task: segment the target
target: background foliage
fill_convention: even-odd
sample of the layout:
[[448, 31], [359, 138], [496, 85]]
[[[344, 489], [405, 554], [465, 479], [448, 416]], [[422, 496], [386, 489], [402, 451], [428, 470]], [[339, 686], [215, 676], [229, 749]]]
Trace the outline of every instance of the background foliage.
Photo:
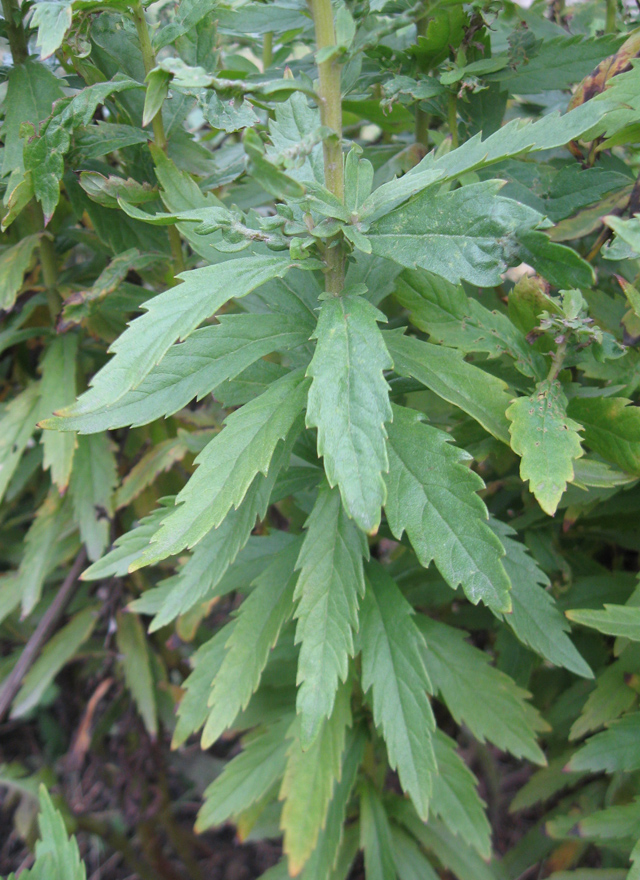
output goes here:
[[3, 0], [0, 286], [0, 568], [2, 769], [12, 828], [0, 853], [0, 870], [35, 878], [143, 878], [262, 877], [497, 880], [637, 880], [640, 876], [640, 592], [638, 584], [640, 481], [640, 265], [640, 72], [637, 12], [613, 2], [535, 3], [529, 10], [488, 0], [328, 0], [133, 2], [126, 0]]

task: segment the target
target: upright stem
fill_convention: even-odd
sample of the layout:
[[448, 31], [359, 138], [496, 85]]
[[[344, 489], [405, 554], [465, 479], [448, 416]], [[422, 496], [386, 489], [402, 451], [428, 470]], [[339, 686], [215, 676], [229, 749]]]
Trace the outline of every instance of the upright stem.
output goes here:
[[263, 71], [267, 71], [270, 68], [273, 61], [273, 32], [268, 32], [264, 34], [263, 49]]
[[[428, 150], [429, 129], [430, 119], [429, 115], [416, 104], [415, 129], [415, 139], [417, 143], [421, 144]], [[428, 24], [428, 18], [425, 14], [425, 16], [417, 20], [416, 24], [417, 34], [418, 37], [426, 35]]]
[[[6, 31], [12, 57], [14, 64], [19, 64], [24, 62], [28, 57], [28, 48], [26, 36], [22, 22], [20, 8], [16, 0], [2, 0], [2, 8], [3, 14], [6, 24]], [[18, 23], [15, 22], [17, 17]]]
[[606, 16], [605, 33], [615, 33], [617, 29], [617, 25], [616, 21], [617, 15], [617, 0], [607, 0], [606, 5]]
[[[137, 31], [146, 75], [150, 73], [156, 66], [156, 58], [152, 45], [149, 31], [141, 2], [137, 0], [131, 6]], [[179, 233], [175, 226], [169, 226], [168, 232], [173, 261], [174, 276], [185, 270], [182, 250], [182, 245]], [[166, 153], [168, 144], [162, 117], [162, 109], [160, 108], [152, 120], [152, 127], [154, 138], [154, 144]]]
[[448, 97], [448, 121], [453, 149], [456, 149], [459, 145], [459, 138], [457, 122], [457, 95], [454, 91], [450, 91]]
[[[323, 141], [325, 180], [326, 186], [340, 201], [344, 202], [344, 174], [342, 148], [342, 109], [340, 61], [335, 56], [318, 64], [319, 82], [319, 102], [321, 122], [332, 131], [332, 135]], [[336, 41], [331, 0], [310, 0], [315, 27], [317, 50], [335, 47]], [[342, 292], [344, 285], [344, 253], [340, 242], [336, 241], [327, 246], [325, 256], [327, 265], [326, 280], [326, 290], [337, 295]]]

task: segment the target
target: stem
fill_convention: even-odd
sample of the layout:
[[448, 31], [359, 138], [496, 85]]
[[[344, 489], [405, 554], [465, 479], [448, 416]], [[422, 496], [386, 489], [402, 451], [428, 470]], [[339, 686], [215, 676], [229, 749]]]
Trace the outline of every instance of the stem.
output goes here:
[[[15, 0], [2, 0], [2, 8], [3, 14], [6, 24], [6, 31], [12, 58], [14, 65], [23, 63], [29, 56], [27, 40], [22, 21], [20, 8]], [[17, 17], [18, 23], [15, 22]]]
[[[332, 135], [323, 141], [325, 180], [326, 186], [340, 201], [344, 203], [344, 174], [342, 150], [342, 115], [341, 80], [340, 62], [335, 56], [318, 64], [319, 82], [319, 106], [322, 124], [332, 129]], [[331, 0], [310, 0], [315, 29], [318, 51], [336, 46], [335, 33]], [[339, 241], [328, 242], [325, 254], [325, 259], [327, 266], [325, 285], [327, 291], [337, 295], [342, 292], [344, 285], [344, 251]]]
[[4, 682], [0, 695], [0, 721], [3, 719], [19, 689], [25, 676], [35, 660], [53, 628], [72, 596], [77, 584], [77, 580], [86, 561], [86, 553], [83, 547], [78, 555], [71, 569], [62, 584], [55, 598], [41, 619], [38, 625], [29, 639], [16, 664]]
[[264, 34], [263, 49], [263, 54], [262, 58], [263, 64], [263, 73], [271, 67], [273, 60], [273, 32], [268, 32]]
[[607, 0], [606, 7], [606, 14], [605, 33], [615, 33], [617, 29], [617, 24], [616, 20], [617, 16], [617, 0]]
[[459, 139], [457, 121], [457, 94], [453, 91], [451, 91], [448, 96], [448, 122], [450, 130], [452, 149], [458, 148], [459, 144]]
[[[156, 67], [156, 58], [151, 42], [150, 35], [143, 8], [140, 0], [136, 0], [132, 5], [132, 10], [142, 54], [145, 72], [146, 76]], [[185, 270], [180, 234], [175, 226], [169, 226], [168, 231], [173, 263], [173, 274], [176, 275]], [[162, 108], [160, 108], [152, 120], [153, 139], [155, 145], [166, 153], [168, 144], [162, 117]]]
[[566, 341], [559, 344], [553, 355], [549, 372], [547, 378], [548, 381], [554, 381], [557, 377], [562, 368], [563, 363], [567, 352], [567, 343]]
[[[415, 130], [415, 138], [416, 142], [422, 144], [428, 151], [429, 130], [430, 118], [429, 114], [416, 105]], [[426, 15], [416, 21], [416, 25], [417, 37], [426, 36], [429, 20]], [[427, 2], [424, 7], [428, 7]], [[428, 73], [428, 69], [423, 72]]]

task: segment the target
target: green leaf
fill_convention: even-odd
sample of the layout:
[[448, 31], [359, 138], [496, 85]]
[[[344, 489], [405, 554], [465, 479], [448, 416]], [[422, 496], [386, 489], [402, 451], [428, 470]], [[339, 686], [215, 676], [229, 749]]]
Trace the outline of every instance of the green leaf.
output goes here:
[[290, 618], [293, 612], [293, 594], [298, 575], [294, 567], [300, 548], [300, 541], [294, 541], [277, 556], [254, 581], [254, 590], [241, 605], [235, 625], [226, 645], [225, 657], [215, 678], [209, 699], [210, 714], [202, 737], [203, 748], [208, 748], [233, 722], [239, 712], [245, 708], [258, 685], [271, 650], [276, 643], [282, 627]]
[[176, 340], [185, 338], [206, 318], [212, 315], [232, 297], [237, 299], [246, 295], [270, 279], [284, 275], [291, 267], [289, 261], [281, 257], [265, 256], [231, 260], [224, 264], [197, 269], [179, 276], [183, 283], [158, 295], [144, 304], [145, 314], [135, 319], [110, 349], [115, 356], [92, 378], [92, 386], [74, 405], [47, 422], [47, 426], [62, 430], [72, 430], [66, 418], [97, 412], [119, 400], [126, 392], [139, 386]]
[[305, 324], [299, 317], [279, 314], [251, 315], [221, 315], [219, 324], [197, 330], [184, 342], [171, 346], [157, 366], [153, 367], [137, 388], [128, 391], [114, 404], [84, 415], [66, 417], [64, 427], [88, 433], [130, 425], [137, 426], [175, 413], [195, 398], [200, 400], [224, 382], [234, 378], [259, 359], [275, 351], [287, 351], [307, 342], [313, 330], [312, 323]]
[[39, 657], [25, 676], [20, 690], [14, 699], [10, 718], [21, 718], [40, 702], [43, 695], [60, 671], [75, 655], [79, 648], [90, 636], [96, 624], [97, 618], [95, 608], [86, 608], [77, 614], [49, 640]]
[[392, 837], [393, 854], [398, 880], [438, 880], [439, 876], [414, 838], [396, 824], [391, 824], [390, 828]]
[[629, 473], [640, 475], [640, 409], [626, 398], [608, 397], [576, 397], [570, 401], [568, 409], [570, 415], [580, 421], [584, 428], [584, 443], [604, 458], [616, 464]]
[[327, 876], [327, 869], [334, 870], [339, 860], [341, 848], [346, 835], [345, 822], [347, 811], [365, 749], [365, 737], [362, 730], [356, 728], [347, 731], [341, 771], [340, 775], [335, 784], [332, 798], [327, 811], [325, 823], [319, 834], [316, 845], [306, 865], [302, 877], [306, 880], [324, 880]]
[[638, 748], [638, 738], [640, 734], [640, 713], [636, 712], [610, 722], [606, 726], [606, 730], [591, 737], [572, 757], [566, 768], [571, 771], [588, 771], [594, 773], [604, 771], [611, 773], [620, 772], [631, 772], [640, 768], [640, 752]]
[[361, 296], [348, 295], [324, 300], [314, 336], [317, 340], [316, 351], [306, 373], [313, 379], [309, 393], [306, 425], [318, 428], [318, 455], [323, 456], [326, 474], [331, 487], [338, 485], [346, 511], [365, 532], [374, 533], [380, 524], [380, 509], [385, 499], [385, 487], [382, 475], [388, 469], [385, 423], [392, 419], [387, 387], [382, 371], [393, 366], [376, 321], [384, 320], [383, 315]]
[[243, 741], [243, 751], [225, 765], [223, 771], [204, 792], [204, 802], [198, 814], [196, 830], [200, 832], [228, 821], [250, 807], [264, 797], [283, 776], [286, 768], [289, 744], [286, 738], [287, 729], [291, 726], [291, 717], [286, 718], [266, 729], [248, 735]]
[[580, 436], [581, 425], [567, 416], [567, 401], [559, 380], [546, 380], [537, 385], [533, 395], [516, 399], [505, 413], [510, 421], [511, 445], [514, 451], [521, 456], [520, 475], [523, 480], [528, 480], [530, 489], [547, 515], [553, 516], [568, 483], [574, 480], [573, 462], [583, 455]]
[[54, 102], [63, 97], [62, 82], [44, 65], [33, 59], [28, 59], [22, 63], [13, 66], [9, 73], [6, 98], [4, 102], [5, 114], [3, 129], [4, 150], [2, 160], [2, 177], [6, 176], [17, 170], [23, 171], [23, 142], [20, 137], [20, 126], [27, 121], [37, 126], [50, 115]]
[[457, 752], [455, 742], [438, 729], [434, 741], [434, 746], [438, 772], [433, 779], [433, 795], [431, 808], [434, 814], [439, 817], [451, 832], [476, 849], [483, 858], [488, 859], [491, 853], [491, 829], [485, 811], [485, 805], [476, 792], [477, 780]]
[[[76, 359], [78, 344], [78, 335], [70, 333], [55, 338], [47, 349], [41, 365], [42, 378], [41, 385], [41, 393], [42, 403], [50, 413], [55, 409], [72, 404], [76, 397]], [[65, 491], [69, 482], [76, 446], [76, 439], [74, 435], [57, 432], [43, 432], [41, 439], [44, 449], [43, 467], [51, 470], [51, 478], [61, 494]]]
[[47, 878], [65, 878], [65, 880], [86, 880], [86, 868], [81, 861], [76, 839], [68, 836], [62, 815], [54, 806], [45, 786], [41, 784], [39, 790], [40, 812], [38, 818], [41, 839], [36, 843], [35, 854], [36, 858], [33, 867], [22, 874], [28, 880], [47, 880]]
[[275, 118], [269, 121], [269, 132], [272, 148], [267, 147], [266, 154], [271, 161], [278, 161], [280, 157], [291, 157], [287, 163], [289, 175], [304, 183], [315, 181], [320, 184], [324, 184], [324, 176], [323, 153], [321, 139], [315, 135], [320, 130], [320, 115], [317, 107], [312, 107], [301, 93], [294, 93], [285, 101], [278, 103], [275, 108]]
[[31, 235], [23, 238], [17, 243], [3, 250], [0, 256], [0, 309], [10, 311], [14, 306], [17, 296], [22, 289], [24, 273], [30, 268], [33, 260], [33, 254], [39, 242], [39, 235]]
[[292, 728], [292, 740], [287, 755], [287, 764], [279, 796], [280, 800], [284, 801], [281, 819], [281, 827], [284, 832], [283, 849], [288, 858], [290, 875], [295, 876], [307, 863], [326, 824], [328, 812], [336, 784], [341, 775], [347, 728], [351, 725], [351, 683], [340, 685], [336, 695], [333, 710], [329, 718], [325, 719], [313, 743], [305, 751], [300, 737], [300, 723], [298, 718]]
[[465, 633], [435, 621], [423, 615], [419, 615], [417, 622], [427, 644], [426, 663], [429, 676], [456, 722], [466, 724], [474, 736], [482, 742], [489, 740], [499, 748], [519, 757], [523, 756], [535, 763], [544, 764], [546, 760], [536, 741], [536, 732], [548, 729], [535, 708], [525, 701], [529, 694], [520, 688], [507, 675], [491, 666], [487, 655], [465, 642]]
[[578, 828], [581, 837], [589, 839], [628, 839], [635, 840], [640, 838], [640, 799], [636, 798], [632, 803], [617, 806], [613, 806], [595, 812], [580, 821]]
[[118, 650], [121, 657], [125, 680], [148, 732], [153, 739], [157, 736], [158, 730], [157, 703], [150, 656], [144, 630], [139, 618], [135, 615], [127, 612], [119, 612], [117, 616], [117, 625], [116, 638]]
[[637, 694], [630, 685], [630, 676], [634, 674], [640, 661], [640, 645], [628, 645], [617, 660], [603, 670], [597, 677], [594, 690], [592, 690], [582, 708], [580, 715], [573, 724], [568, 739], [576, 740], [612, 721], [631, 709], [637, 701]]
[[358, 599], [365, 594], [363, 556], [368, 558], [368, 548], [365, 536], [347, 516], [337, 490], [322, 486], [319, 491], [315, 505], [307, 522], [305, 538], [296, 566], [300, 571], [294, 598], [298, 603], [295, 616], [298, 620], [295, 639], [300, 645], [297, 680], [298, 686], [296, 705], [300, 721], [299, 735], [303, 748], [308, 748], [317, 735], [324, 719], [331, 715], [339, 680], [345, 682], [348, 669], [348, 659], [354, 655], [353, 631], [358, 629]]
[[504, 381], [465, 361], [461, 352], [435, 345], [394, 331], [384, 333], [385, 342], [394, 362], [396, 373], [416, 379], [443, 399], [457, 406], [477, 421], [491, 434], [504, 443], [509, 443], [509, 425], [505, 412], [513, 396]]
[[595, 277], [593, 268], [570, 247], [552, 241], [542, 231], [527, 230], [516, 234], [520, 246], [518, 254], [518, 259], [535, 267], [536, 271], [551, 284], [557, 287], [567, 289], [578, 287], [589, 287], [594, 283]]
[[397, 769], [402, 786], [411, 797], [420, 815], [426, 818], [432, 791], [432, 777], [437, 772], [431, 734], [436, 728], [428, 696], [431, 689], [423, 658], [425, 651], [423, 638], [412, 618], [413, 611], [394, 582], [379, 565], [371, 564], [367, 570], [367, 589], [360, 613], [361, 628], [360, 639], [362, 654], [362, 686], [365, 693], [372, 689], [374, 719], [385, 740], [391, 767]]
[[640, 607], [617, 605], [605, 603], [603, 610], [582, 609], [566, 611], [566, 615], [572, 621], [580, 625], [593, 628], [607, 635], [626, 638], [636, 641], [640, 641]]
[[170, 513], [165, 506], [154, 511], [128, 532], [117, 539], [112, 550], [104, 557], [91, 565], [82, 575], [82, 580], [97, 580], [112, 577], [122, 577], [129, 573], [129, 567], [140, 558], [148, 547], [152, 536], [157, 532], [162, 521]]
[[107, 434], [97, 434], [88, 436], [79, 436], [72, 475], [70, 482], [70, 491], [76, 521], [90, 561], [98, 560], [109, 543], [110, 520], [114, 512], [114, 493], [117, 482], [116, 463], [112, 444]]
[[176, 499], [176, 509], [170, 513], [152, 539], [152, 544], [145, 558], [147, 562], [155, 561], [195, 545], [208, 531], [219, 526], [232, 507], [238, 508], [258, 473], [267, 474], [278, 443], [294, 429], [305, 404], [308, 382], [299, 370], [285, 375], [260, 396], [233, 413], [225, 420], [225, 427], [205, 448], [195, 460], [199, 467]]
[[146, 80], [147, 86], [146, 90], [142, 121], [143, 127], [146, 127], [161, 110], [168, 93], [170, 74], [160, 69], [154, 69], [147, 75]]
[[501, 276], [514, 261], [518, 261], [516, 235], [537, 225], [543, 217], [526, 205], [496, 195], [504, 182], [489, 180], [444, 193], [435, 194], [429, 190], [372, 224], [368, 234], [374, 254], [392, 260], [409, 269], [423, 268], [456, 284], [462, 279], [482, 287], [492, 287], [501, 283]]
[[593, 674], [589, 666], [578, 652], [567, 634], [570, 629], [547, 588], [550, 583], [548, 577], [529, 554], [525, 545], [512, 537], [515, 533], [508, 525], [493, 519], [492, 527], [501, 540], [506, 552], [502, 562], [511, 582], [512, 613], [500, 616], [513, 630], [519, 640], [548, 661], [583, 677], [592, 678]]
[[0, 501], [3, 496], [19, 463], [23, 453], [33, 434], [40, 409], [40, 383], [30, 383], [23, 391], [0, 410]]
[[368, 880], [394, 880], [397, 876], [394, 857], [393, 843], [390, 825], [383, 803], [378, 792], [371, 781], [365, 776], [360, 785], [360, 844], [364, 854], [365, 869]]
[[51, 491], [37, 511], [25, 539], [24, 552], [18, 573], [22, 602], [22, 614], [27, 617], [34, 609], [41, 598], [42, 588], [48, 576], [60, 562], [78, 547], [74, 539], [71, 547], [65, 540], [74, 530], [69, 514], [69, 504], [61, 501], [57, 492]]
[[385, 508], [390, 528], [397, 540], [406, 531], [421, 564], [426, 567], [434, 560], [446, 581], [454, 590], [461, 584], [468, 598], [476, 605], [480, 600], [496, 611], [509, 611], [511, 607], [509, 594], [510, 582], [501, 561], [505, 549], [489, 527], [487, 509], [476, 492], [485, 486], [480, 477], [465, 464], [470, 458], [469, 454], [451, 445], [451, 437], [444, 432], [421, 422], [421, 413], [394, 405], [394, 417], [389, 429], [389, 455], [388, 496]]
[[45, 59], [51, 56], [61, 45], [67, 32], [72, 25], [72, 0], [44, 0], [34, 6], [30, 24], [38, 29], [36, 45], [40, 52], [40, 58]]
[[183, 434], [179, 432], [178, 437], [163, 441], [154, 446], [137, 462], [124, 479], [118, 489], [115, 499], [115, 508], [119, 509], [127, 506], [145, 490], [148, 486], [152, 485], [159, 475], [171, 469], [175, 463], [180, 462], [189, 451]]

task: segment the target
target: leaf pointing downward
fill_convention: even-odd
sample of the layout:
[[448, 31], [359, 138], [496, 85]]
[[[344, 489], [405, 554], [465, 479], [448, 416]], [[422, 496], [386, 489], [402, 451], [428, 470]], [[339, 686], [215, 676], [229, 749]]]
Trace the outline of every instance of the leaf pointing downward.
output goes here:
[[388, 386], [381, 371], [392, 368], [392, 362], [376, 322], [387, 319], [362, 296], [348, 295], [329, 299], [323, 303], [315, 335], [318, 347], [306, 373], [314, 379], [308, 397], [307, 426], [318, 428], [318, 452], [324, 459], [326, 474], [331, 487], [338, 485], [346, 511], [364, 531], [375, 533], [380, 521], [380, 509], [386, 494], [382, 473], [388, 469], [385, 424], [392, 416], [388, 395]]

